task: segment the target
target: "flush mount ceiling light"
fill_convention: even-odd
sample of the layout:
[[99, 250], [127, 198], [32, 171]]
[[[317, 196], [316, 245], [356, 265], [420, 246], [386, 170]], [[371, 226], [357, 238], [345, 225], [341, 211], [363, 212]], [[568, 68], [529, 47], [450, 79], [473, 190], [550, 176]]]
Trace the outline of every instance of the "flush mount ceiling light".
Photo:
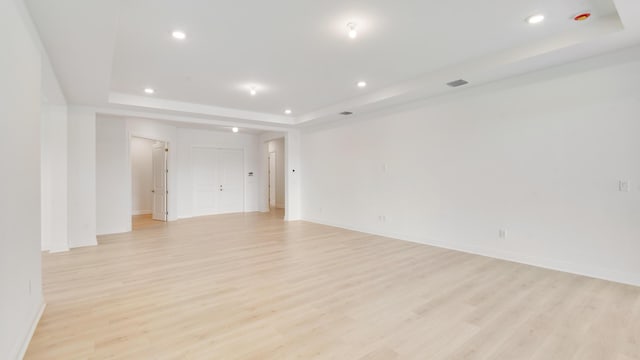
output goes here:
[[152, 88], [145, 88], [144, 91], [146, 94], [154, 94], [155, 92], [156, 91]]
[[357, 24], [353, 22], [351, 22], [347, 24], [348, 32], [348, 36], [352, 39], [353, 39], [357, 38], [358, 34], [357, 29]]
[[360, 88], [364, 88], [368, 85], [367, 84], [365, 81], [359, 81], [357, 84], [358, 87]]
[[526, 22], [529, 24], [533, 25], [541, 23], [545, 20], [545, 16], [542, 14], [534, 14], [536, 15], [532, 15], [526, 18]]
[[284, 113], [288, 115], [292, 114], [292, 110], [291, 109], [287, 109], [283, 112], [286, 112]]
[[232, 130], [233, 133], [237, 133], [239, 132], [239, 128], [237, 127], [233, 127]]
[[178, 40], [182, 40], [186, 39], [186, 35], [183, 31], [177, 30], [176, 30], [172, 32], [172, 36], [173, 38]]

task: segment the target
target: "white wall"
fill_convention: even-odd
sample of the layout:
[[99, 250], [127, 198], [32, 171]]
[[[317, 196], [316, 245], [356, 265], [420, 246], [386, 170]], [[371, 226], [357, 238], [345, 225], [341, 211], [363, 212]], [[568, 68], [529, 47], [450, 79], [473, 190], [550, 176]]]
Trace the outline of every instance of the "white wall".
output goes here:
[[[640, 49], [636, 48], [625, 52], [585, 61], [466, 91], [377, 115], [365, 116], [345, 124], [331, 125], [304, 133], [302, 139], [304, 168], [303, 183], [303, 213], [305, 219], [403, 239], [528, 263], [612, 280], [640, 285], [640, 144]], [[631, 192], [618, 192], [619, 180], [632, 180]], [[507, 238], [499, 238], [499, 229], [507, 229]]]
[[41, 250], [49, 250], [51, 239], [51, 230], [52, 222], [50, 221], [54, 212], [52, 201], [52, 183], [51, 179], [53, 166], [50, 157], [52, 147], [48, 129], [49, 119], [48, 105], [44, 97], [40, 107], [41, 111], [40, 116], [41, 121], [40, 132], [40, 159], [41, 169], [40, 173], [41, 179], [40, 183], [41, 205], [40, 211], [41, 217]]
[[276, 208], [284, 208], [285, 206], [285, 151], [284, 138], [280, 138], [268, 142], [268, 152], [270, 153], [275, 152], [276, 156]]
[[129, 150], [129, 144], [126, 134], [126, 123], [120, 118], [115, 117], [97, 116], [96, 121], [96, 228], [97, 235], [127, 232], [131, 230], [131, 185], [128, 154]]
[[[108, 234], [129, 231], [131, 226], [132, 198], [132, 180], [128, 145], [131, 138], [139, 137], [167, 142], [169, 150], [168, 161], [168, 201], [169, 221], [193, 216], [193, 199], [190, 156], [192, 147], [197, 146], [240, 149], [244, 149], [245, 172], [245, 211], [249, 212], [258, 210], [258, 155], [257, 136], [248, 134], [237, 134], [196, 129], [184, 129], [153, 120], [97, 115], [97, 146], [98, 150], [97, 163], [98, 179], [96, 191], [97, 196], [98, 234]], [[246, 176], [250, 172], [255, 172], [253, 177]]]
[[31, 26], [32, 35], [41, 52], [42, 64], [41, 84], [42, 88], [41, 127], [41, 197], [42, 250], [53, 252], [68, 251], [68, 194], [67, 188], [68, 184], [68, 155], [67, 116], [68, 108], [66, 99], [45, 49], [41, 43], [35, 27]]
[[[258, 153], [258, 136], [249, 134], [200, 130], [194, 129], [178, 129], [178, 214], [181, 219], [194, 216], [192, 167], [191, 162], [191, 151], [193, 147], [204, 147], [234, 149], [244, 149], [244, 156], [245, 202], [244, 207], [246, 212], [258, 211], [258, 192], [259, 176]], [[255, 176], [248, 176], [248, 172], [253, 172]]]
[[153, 168], [152, 164], [153, 154], [152, 147], [155, 141], [151, 140], [132, 136], [130, 146], [131, 167], [132, 175], [132, 213], [135, 215], [148, 214], [152, 214], [153, 198], [151, 190], [153, 189]]
[[67, 148], [68, 144], [67, 123], [67, 106], [52, 104], [47, 101], [42, 104], [41, 121], [41, 183], [42, 199], [41, 203], [42, 225], [42, 250], [48, 250], [52, 252], [68, 251], [68, 238], [67, 227], [68, 223], [67, 210], [68, 193], [67, 192], [68, 173], [67, 160], [68, 155]]
[[72, 106], [68, 110], [68, 222], [68, 243], [70, 248], [96, 245], [96, 134], [96, 115], [94, 110], [88, 108]]
[[285, 198], [286, 202], [285, 209], [285, 220], [290, 221], [300, 220], [302, 217], [302, 192], [301, 175], [305, 169], [301, 166], [303, 162], [301, 158], [302, 151], [301, 138], [301, 134], [299, 130], [289, 130], [286, 135], [285, 140], [285, 151], [286, 155], [285, 160]]
[[40, 122], [41, 86], [41, 56], [37, 45], [32, 37], [24, 10], [18, 7], [19, 2], [11, 0], [0, 0], [0, 30], [3, 34], [0, 44], [2, 51], [0, 58], [0, 133], [0, 150], [3, 155], [0, 161], [1, 176], [0, 201], [0, 355], [3, 359], [18, 359], [24, 350], [34, 324], [43, 305], [41, 274], [40, 174]]

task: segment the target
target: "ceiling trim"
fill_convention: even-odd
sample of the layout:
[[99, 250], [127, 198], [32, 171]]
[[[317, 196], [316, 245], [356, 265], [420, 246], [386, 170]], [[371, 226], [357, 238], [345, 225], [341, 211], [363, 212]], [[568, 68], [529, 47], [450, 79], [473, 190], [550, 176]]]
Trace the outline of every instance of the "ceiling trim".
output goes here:
[[203, 115], [245, 120], [264, 122], [286, 125], [292, 125], [296, 122], [293, 117], [235, 109], [215, 106], [198, 104], [157, 98], [155, 97], [132, 95], [118, 92], [109, 92], [109, 103], [116, 105], [123, 105], [149, 109], [160, 110]]
[[191, 124], [208, 125], [224, 127], [241, 127], [255, 130], [281, 132], [291, 130], [292, 126], [285, 126], [271, 125], [248, 122], [240, 122], [232, 120], [214, 119], [208, 119], [195, 116], [189, 116], [182, 114], [169, 114], [158, 112], [139, 110], [125, 109], [110, 107], [90, 107], [96, 114], [126, 117], [141, 118], [155, 120], [161, 120]]

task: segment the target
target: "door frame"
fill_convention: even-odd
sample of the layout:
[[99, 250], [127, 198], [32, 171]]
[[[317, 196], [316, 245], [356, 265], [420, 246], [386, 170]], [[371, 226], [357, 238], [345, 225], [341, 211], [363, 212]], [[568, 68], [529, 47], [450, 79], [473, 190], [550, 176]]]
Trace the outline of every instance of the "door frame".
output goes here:
[[[267, 212], [271, 211], [270, 202], [269, 177], [270, 163], [269, 158], [271, 151], [269, 151], [269, 145], [270, 141], [283, 140], [283, 153], [275, 156], [277, 161], [280, 155], [283, 164], [282, 183], [283, 189], [284, 221], [290, 220], [289, 215], [292, 210], [290, 208], [290, 203], [294, 197], [290, 187], [293, 185], [292, 178], [295, 174], [295, 169], [291, 168], [290, 143], [288, 133], [282, 132], [273, 132], [261, 137], [259, 150], [260, 156], [260, 178], [259, 182], [260, 186], [259, 197], [259, 211], [263, 212]], [[276, 199], [276, 209], [278, 204]]]
[[[278, 175], [277, 170], [277, 166], [278, 156], [276, 151], [270, 151], [269, 154], [268, 178], [268, 203], [269, 209], [272, 209], [271, 205], [273, 200], [273, 209], [275, 209], [278, 207], [277, 198], [278, 192], [277, 185], [278, 187], [277, 179]], [[274, 180], [272, 185], [272, 175], [271, 160], [272, 156], [274, 159], [274, 165], [273, 178]], [[272, 191], [271, 191], [273, 187], [274, 199], [271, 198]]]
[[[190, 159], [193, 159], [193, 153], [194, 149], [224, 150], [239, 151], [242, 155], [242, 213], [246, 213], [246, 193], [247, 181], [245, 177], [247, 164], [245, 150], [244, 148], [225, 147], [206, 145], [192, 145], [189, 150], [189, 157], [190, 161], [189, 166], [189, 172], [191, 187], [191, 198], [192, 196], [191, 212], [192, 216], [196, 217], [199, 216], [204, 216], [215, 215], [216, 214], [199, 215], [196, 214], [195, 203], [194, 199], [195, 195], [195, 179], [193, 173], [193, 164]], [[220, 214], [222, 213], [215, 213]]]
[[165, 138], [159, 137], [152, 137], [133, 131], [127, 131], [127, 139], [128, 137], [127, 145], [128, 169], [127, 167], [129, 183], [128, 189], [129, 193], [128, 195], [129, 199], [129, 219], [130, 219], [128, 231], [132, 231], [133, 227], [132, 221], [133, 211], [133, 181], [131, 147], [131, 142], [133, 137], [154, 141], [164, 142], [167, 150], [166, 161], [166, 167], [167, 171], [166, 176], [166, 190], [169, 192], [166, 195], [166, 211], [165, 218], [167, 222], [170, 221], [172, 215], [170, 209], [170, 197], [176, 189], [173, 190], [169, 188], [172, 184], [170, 181], [170, 176], [173, 165], [171, 158], [172, 148], [172, 142]]

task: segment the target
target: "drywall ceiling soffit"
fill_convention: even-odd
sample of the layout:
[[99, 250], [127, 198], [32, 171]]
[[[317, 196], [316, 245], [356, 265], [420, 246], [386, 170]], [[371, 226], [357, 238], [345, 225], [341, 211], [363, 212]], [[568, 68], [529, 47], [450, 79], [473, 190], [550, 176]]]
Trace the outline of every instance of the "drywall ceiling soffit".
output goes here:
[[[394, 2], [385, 0], [353, 1], [245, 0], [223, 1], [197, 0], [123, 0], [26, 0], [57, 73], [71, 103], [122, 109], [226, 119], [285, 127], [327, 120], [342, 111], [366, 112], [404, 102], [459, 91], [445, 86], [447, 82], [461, 78], [471, 81], [469, 87], [622, 48], [638, 41], [638, 0], [491, 0], [476, 2], [466, 0], [436, 1], [413, 0]], [[539, 11], [548, 15], [544, 24], [529, 26], [523, 19]], [[359, 36], [355, 41], [348, 38], [346, 24], [350, 21], [359, 22]], [[592, 19], [579, 23], [571, 20], [571, 16], [583, 10], [593, 11]], [[174, 28], [187, 32], [186, 41], [176, 41], [169, 35]], [[258, 86], [258, 96], [249, 96], [248, 85]], [[360, 80], [366, 80], [370, 86], [363, 90], [354, 85]], [[153, 96], [143, 95], [145, 86], [157, 89]], [[282, 113], [287, 107], [295, 110], [292, 117]]]
[[190, 127], [194, 126], [198, 128], [209, 127], [225, 129], [230, 129], [234, 127], [239, 127], [242, 131], [246, 130], [252, 133], [260, 133], [274, 131], [287, 131], [293, 128], [293, 125], [284, 125], [267, 122], [259, 122], [243, 119], [204, 115], [162, 110], [150, 110], [142, 108], [135, 108], [124, 106], [111, 105], [102, 107], [90, 107], [92, 111], [103, 116], [112, 116], [122, 118], [136, 118], [168, 122], [181, 125], [177, 127]]

